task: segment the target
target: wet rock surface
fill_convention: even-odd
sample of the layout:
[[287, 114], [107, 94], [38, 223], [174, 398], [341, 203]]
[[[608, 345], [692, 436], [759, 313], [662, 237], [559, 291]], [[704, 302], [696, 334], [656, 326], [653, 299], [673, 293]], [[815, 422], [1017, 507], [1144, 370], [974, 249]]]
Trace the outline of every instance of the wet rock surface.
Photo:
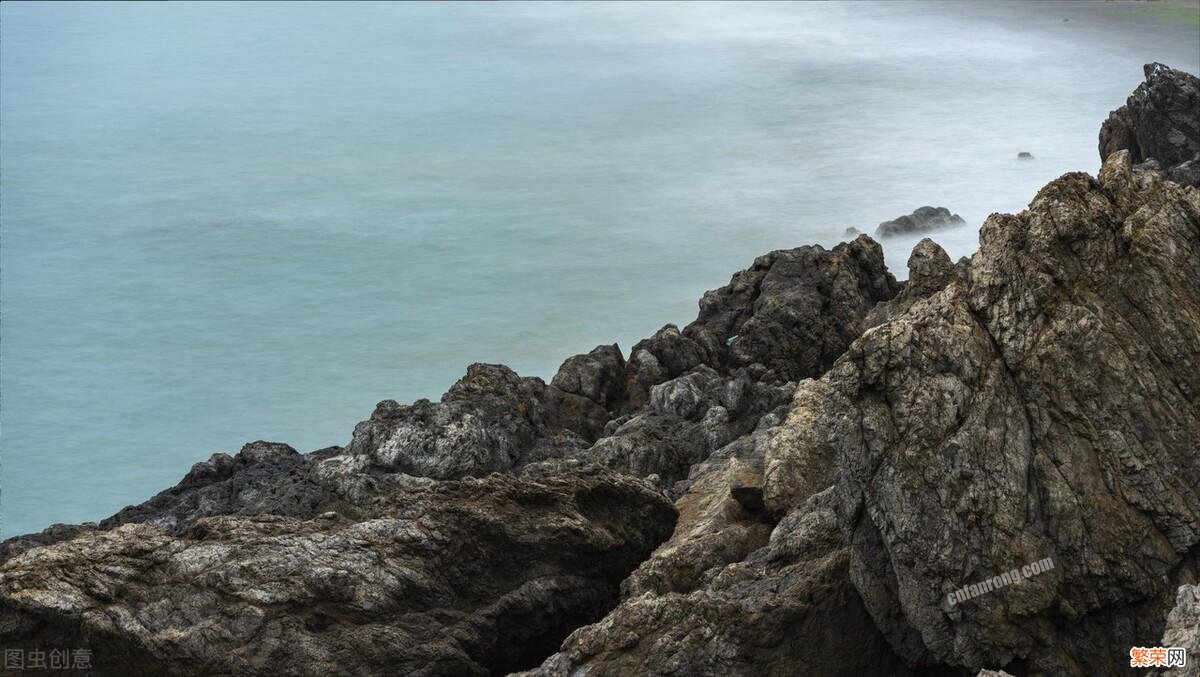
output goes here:
[[[302, 454], [286, 444], [260, 441], [196, 464], [178, 485], [95, 524], [62, 525], [0, 543], [0, 647], [22, 649], [89, 648], [96, 674], [240, 674], [611, 675], [1126, 675], [1129, 646], [1196, 646], [1196, 586], [1200, 571], [1200, 191], [1170, 173], [1188, 166], [1190, 82], [1177, 72], [1157, 66], [1100, 135], [1105, 163], [1097, 177], [1074, 172], [1050, 182], [1019, 215], [993, 214], [981, 228], [979, 253], [955, 263], [929, 238], [914, 247], [905, 284], [886, 271], [880, 245], [865, 235], [830, 249], [814, 246], [770, 252], [702, 298], [695, 322], [666, 326], [628, 351], [609, 344], [567, 359], [548, 384], [500, 365], [476, 364], [437, 401], [382, 402], [345, 445]], [[965, 600], [950, 600], [956, 590], [1048, 558], [1054, 567]]]
[[964, 225], [965, 221], [958, 215], [951, 213], [949, 209], [942, 207], [923, 206], [911, 213], [879, 224], [876, 229], [876, 235], [880, 237], [887, 237], [904, 234], [934, 231]]

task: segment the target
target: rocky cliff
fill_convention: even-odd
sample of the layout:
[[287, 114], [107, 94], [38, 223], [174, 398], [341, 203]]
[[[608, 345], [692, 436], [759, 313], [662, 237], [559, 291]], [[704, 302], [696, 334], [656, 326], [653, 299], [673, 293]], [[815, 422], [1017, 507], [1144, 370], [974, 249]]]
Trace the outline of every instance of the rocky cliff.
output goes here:
[[888, 274], [879, 245], [865, 236], [828, 250], [816, 245], [769, 253], [701, 300], [698, 318], [682, 329], [669, 324], [628, 353], [610, 344], [567, 359], [549, 384], [498, 365], [475, 364], [438, 402], [381, 403], [345, 446], [301, 454], [285, 444], [257, 442], [197, 464], [177, 486], [96, 524], [61, 526], [0, 544], [0, 647], [21, 649], [88, 648], [97, 674], [312, 674], [745, 675], [974, 674], [986, 668], [1018, 675], [1126, 675], [1131, 646], [1196, 646], [1200, 535], [1200, 192], [1171, 170], [1187, 162], [1165, 152], [1198, 141], [1200, 107], [1187, 108], [1189, 76], [1152, 64], [1146, 82], [1104, 126], [1100, 174], [1071, 173], [1049, 183], [1019, 215], [994, 214], [982, 225], [978, 254], [956, 265], [929, 239], [914, 248], [906, 284]]

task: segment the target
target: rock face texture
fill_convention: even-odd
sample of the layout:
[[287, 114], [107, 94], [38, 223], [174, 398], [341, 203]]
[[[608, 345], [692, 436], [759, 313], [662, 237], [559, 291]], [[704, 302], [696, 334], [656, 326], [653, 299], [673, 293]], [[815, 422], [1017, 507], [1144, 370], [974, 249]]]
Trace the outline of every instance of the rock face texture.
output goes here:
[[[910, 664], [980, 668], [1020, 661], [1043, 674], [1117, 674], [1120, 659], [1090, 651], [1099, 636], [1120, 647], [1153, 637], [1180, 581], [1194, 580], [1200, 508], [1200, 193], [1151, 176], [1133, 177], [1127, 151], [1111, 155], [1098, 181], [1082, 174], [1069, 174], [1044, 187], [1025, 213], [990, 217], [981, 232], [981, 248], [969, 266], [969, 282], [958, 278], [862, 336], [823, 379], [801, 383], [787, 424], [799, 428], [768, 451], [765, 492], [767, 509], [783, 514], [812, 492], [811, 467], [835, 465], [840, 518], [851, 542], [850, 575], [877, 625]], [[1046, 558], [1057, 563], [1051, 572], [961, 605], [948, 604], [946, 595], [967, 584]]]
[[902, 234], [925, 232], [963, 225], [965, 221], [957, 214], [952, 214], [947, 208], [939, 207], [923, 206], [911, 213], [879, 224], [876, 230], [876, 236], [885, 237]]
[[571, 474], [534, 482], [501, 475], [453, 482], [424, 482], [378, 494], [354, 520], [334, 513], [307, 519], [269, 514], [201, 518], [176, 535], [146, 524], [127, 524], [19, 555], [0, 567], [0, 639], [6, 647], [90, 646], [95, 666], [110, 674], [343, 674], [484, 675], [519, 668], [553, 650], [568, 628], [599, 618], [615, 596], [618, 584], [671, 530], [676, 512], [665, 498], [637, 480], [596, 472]]
[[[739, 514], [727, 503], [728, 487], [723, 498], [718, 490], [706, 496], [711, 502], [704, 518], [690, 521], [683, 539], [680, 533], [629, 581], [624, 602], [601, 622], [574, 632], [558, 653], [529, 675], [723, 675], [906, 675], [909, 671], [873, 624], [847, 574], [849, 554], [839, 528], [831, 489], [816, 496], [772, 527], [765, 525], [754, 534], [754, 515]], [[750, 544], [757, 545], [746, 555], [741, 554]], [[741, 528], [750, 533], [731, 533]]]
[[[1200, 191], [1170, 171], [1186, 164], [1195, 78], [1152, 64], [1145, 82], [1104, 127], [1100, 175], [1069, 173], [1045, 186], [1021, 214], [994, 214], [982, 225], [978, 254], [955, 263], [929, 238], [914, 247], [905, 284], [886, 272], [880, 246], [865, 235], [829, 250], [816, 246], [770, 252], [703, 297], [694, 323], [666, 326], [625, 354], [612, 344], [567, 359], [548, 384], [498, 365], [476, 364], [437, 402], [381, 402], [346, 445], [302, 454], [285, 444], [260, 441], [196, 464], [177, 486], [98, 523], [62, 525], [0, 543], [0, 648], [90, 648], [96, 675], [178, 674], [654, 675], [1125, 675], [1131, 646], [1183, 646], [1199, 659], [1197, 585], [1200, 580]], [[1054, 565], [1016, 580], [999, 577], [1043, 560]]]
[[1181, 668], [1176, 667], [1161, 673], [1167, 675], [1180, 675], [1186, 677], [1200, 676], [1200, 668], [1191, 657], [1200, 655], [1200, 585], [1181, 585], [1178, 590], [1175, 605], [1168, 615], [1166, 627], [1161, 642], [1162, 647], [1180, 647], [1186, 650], [1189, 662]]
[[[674, 535], [625, 582], [622, 603], [600, 623], [579, 629], [534, 674], [903, 674], [905, 670], [1057, 675], [1119, 675], [1128, 671], [1128, 647], [1160, 644], [1165, 625], [1175, 646], [1194, 639], [1188, 583], [1197, 581], [1200, 501], [1200, 193], [1151, 172], [1134, 174], [1128, 151], [1110, 156], [1098, 179], [1071, 173], [1045, 187], [1021, 215], [994, 215], [982, 228], [980, 253], [957, 267], [928, 239], [914, 249], [906, 288], [868, 313], [865, 332], [823, 377], [799, 382], [787, 420], [694, 466]], [[1047, 558], [1056, 564], [1051, 570], [961, 603], [948, 600], [954, 590]], [[790, 576], [793, 563], [806, 573], [825, 572], [858, 593], [841, 599], [836, 610], [820, 605], [832, 589]], [[837, 620], [835, 637], [816, 630], [796, 600], [814, 602], [814, 617]], [[856, 654], [840, 641], [848, 636], [858, 641]], [[794, 539], [804, 544], [791, 552], [780, 546]], [[804, 661], [790, 663], [803, 645]]]
[[1133, 92], [1124, 106], [1112, 111], [1100, 129], [1099, 150], [1102, 161], [1119, 150], [1128, 150], [1134, 166], [1150, 161], [1146, 168], [1164, 171], [1170, 179], [1182, 184], [1200, 186], [1200, 77], [1170, 68], [1158, 62], [1144, 66], [1145, 81]]

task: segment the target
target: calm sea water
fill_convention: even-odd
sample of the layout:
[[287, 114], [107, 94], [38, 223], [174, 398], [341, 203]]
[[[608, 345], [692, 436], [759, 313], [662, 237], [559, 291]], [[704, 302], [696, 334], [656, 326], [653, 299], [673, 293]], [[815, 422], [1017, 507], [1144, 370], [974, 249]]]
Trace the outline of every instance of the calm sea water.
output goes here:
[[[692, 320], [699, 296], [769, 249], [838, 241], [848, 225], [863, 229], [924, 204], [946, 205], [972, 224], [937, 238], [957, 257], [976, 248], [976, 228], [989, 212], [1020, 210], [1044, 182], [1068, 170], [1095, 170], [1097, 126], [1141, 79], [1141, 64], [1153, 60], [1200, 71], [1200, 50], [1194, 6], [882, 4], [629, 4], [228, 4], [46, 5], [5, 3], [0, 9], [0, 511], [4, 536], [107, 515], [176, 482], [192, 463], [258, 438], [287, 441], [303, 451], [343, 442], [379, 399], [435, 398], [474, 361], [493, 361], [548, 379], [564, 357], [616, 339], [625, 348], [665, 323]], [[913, 239], [886, 243], [889, 262], [900, 275]]]

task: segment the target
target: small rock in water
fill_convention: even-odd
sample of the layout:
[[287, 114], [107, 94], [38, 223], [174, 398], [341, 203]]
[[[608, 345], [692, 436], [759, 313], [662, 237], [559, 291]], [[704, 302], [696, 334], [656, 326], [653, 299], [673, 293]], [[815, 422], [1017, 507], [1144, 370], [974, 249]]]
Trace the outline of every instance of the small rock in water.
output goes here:
[[1031, 160], [1035, 158], [1031, 153], [1027, 152], [1019, 152], [1017, 156], [1017, 160]]
[[857, 228], [853, 227], [847, 227], [844, 232], [844, 236], [850, 237], [852, 236], [856, 236], [861, 233]]
[[901, 234], [922, 232], [961, 225], [966, 222], [958, 215], [952, 213], [946, 208], [940, 207], [922, 206], [909, 215], [902, 216], [892, 220], [880, 223], [876, 231], [876, 235], [883, 237]]

